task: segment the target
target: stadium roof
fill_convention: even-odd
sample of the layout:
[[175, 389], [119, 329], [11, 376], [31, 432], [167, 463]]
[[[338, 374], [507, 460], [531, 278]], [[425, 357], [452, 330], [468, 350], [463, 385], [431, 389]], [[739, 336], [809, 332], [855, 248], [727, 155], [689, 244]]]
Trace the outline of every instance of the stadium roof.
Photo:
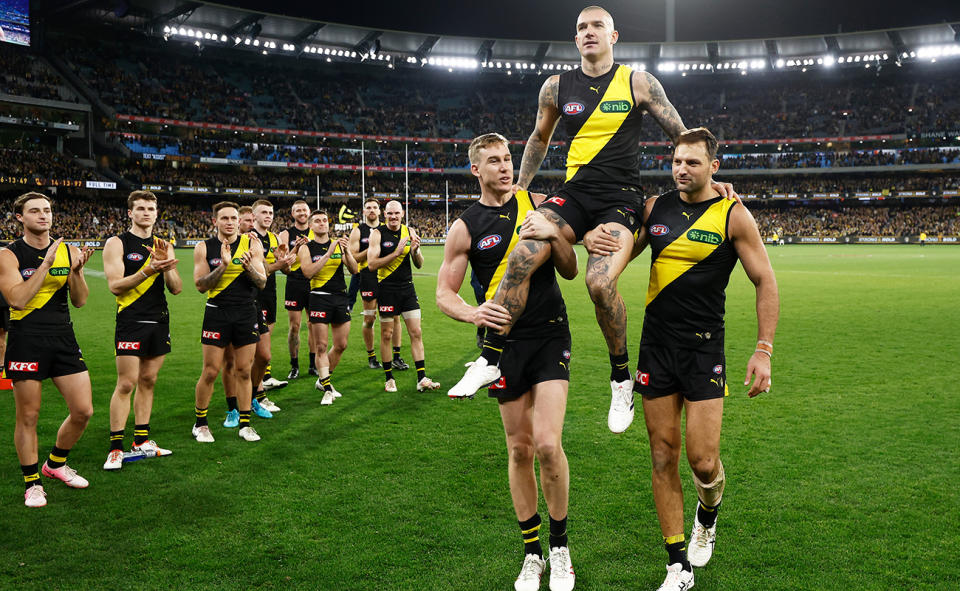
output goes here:
[[[573, 41], [541, 41], [407, 32], [312, 20], [299, 15], [323, 15], [325, 11], [355, 18], [357, 10], [366, 10], [375, 21], [377, 3], [354, 3], [357, 9], [330, 8], [326, 2], [303, 4], [283, 1], [270, 8], [298, 16], [288, 16], [220, 4], [182, 0], [129, 0], [111, 9], [104, 9], [100, 3], [80, 1], [68, 5], [59, 16], [81, 10], [99, 20], [132, 27], [148, 34], [194, 38], [197, 45], [217, 44], [266, 53], [310, 54], [328, 61], [361, 61], [369, 59], [382, 63], [469, 69], [484, 68], [537, 71], [574, 67], [580, 59]], [[630, 42], [630, 36], [623, 33], [615, 51], [618, 61], [649, 70], [696, 72], [730, 69], [740, 70], [841, 65], [885, 60], [949, 57], [960, 54], [960, 13], [960, 2], [940, 2], [941, 10], [929, 13], [931, 21], [941, 14], [958, 17], [955, 22], [881, 30], [788, 37], [757, 37], [749, 39], [682, 42]], [[408, 11], [421, 14], [420, 29], [443, 28], [437, 19], [437, 10]], [[744, 10], [757, 3], [752, 0], [721, 3], [735, 15], [738, 4]], [[869, 4], [869, 13], [884, 12], [889, 19], [897, 16], [876, 1]], [[780, 6], [805, 5], [808, 14], [820, 0], [795, 3], [765, 3]], [[456, 20], [458, 7], [451, 7], [443, 12], [447, 20]], [[677, 2], [695, 4], [704, 0], [661, 0], [647, 5]], [[783, 29], [783, 24], [773, 21], [755, 28]], [[914, 22], [923, 1], [911, 3]], [[844, 2], [845, 9], [864, 3]], [[621, 30], [630, 25], [621, 20], [617, 26]], [[564, 12], [554, 7], [552, 17]], [[241, 1], [233, 4], [261, 4]], [[786, 8], [782, 16], [790, 18]]]

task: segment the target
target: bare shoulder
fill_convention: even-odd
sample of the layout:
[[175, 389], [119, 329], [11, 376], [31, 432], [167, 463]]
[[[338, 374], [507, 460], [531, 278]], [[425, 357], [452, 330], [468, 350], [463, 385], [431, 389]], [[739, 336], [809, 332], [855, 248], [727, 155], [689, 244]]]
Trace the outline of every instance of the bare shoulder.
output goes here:
[[550, 75], [544, 82], [541, 88], [539, 96], [539, 105], [541, 108], [548, 107], [552, 107], [556, 108], [558, 104], [557, 100], [559, 83], [559, 75]]
[[654, 75], [646, 71], [633, 71], [631, 84], [638, 101], [642, 103], [666, 98], [662, 85]]

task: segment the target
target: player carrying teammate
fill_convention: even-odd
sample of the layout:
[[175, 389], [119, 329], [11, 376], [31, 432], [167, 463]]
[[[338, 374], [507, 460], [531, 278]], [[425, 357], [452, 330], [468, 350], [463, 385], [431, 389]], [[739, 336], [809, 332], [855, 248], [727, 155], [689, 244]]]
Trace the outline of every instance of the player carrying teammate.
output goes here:
[[43, 194], [30, 192], [18, 197], [14, 202], [15, 217], [23, 226], [23, 236], [0, 251], [0, 290], [12, 310], [5, 361], [7, 377], [13, 381], [14, 399], [16, 409], [15, 444], [25, 484], [25, 505], [30, 508], [46, 506], [46, 497], [38, 471], [38, 444], [36, 428], [41, 401], [41, 382], [49, 377], [65, 399], [69, 413], [58, 431], [55, 444], [42, 468], [43, 476], [60, 480], [72, 488], [85, 488], [90, 483], [66, 464], [67, 455], [82, 435], [93, 413], [91, 385], [88, 372], [73, 331], [67, 300], [76, 308], [86, 303], [89, 291], [83, 275], [83, 268], [93, 251], [66, 245], [61, 237], [53, 240], [50, 235], [53, 218], [51, 200]]
[[377, 272], [378, 280], [377, 300], [381, 324], [381, 361], [385, 374], [385, 391], [392, 392], [398, 391], [392, 374], [391, 355], [392, 330], [395, 316], [400, 315], [405, 323], [410, 338], [412, 354], [417, 371], [417, 391], [438, 389], [440, 385], [425, 375], [425, 355], [421, 327], [421, 311], [412, 278], [411, 261], [419, 269], [423, 264], [423, 255], [420, 249], [420, 240], [417, 234], [402, 223], [404, 213], [401, 204], [395, 200], [387, 202], [385, 209], [386, 223], [371, 231], [367, 258], [370, 269]]
[[[680, 591], [694, 587], [693, 566], [704, 566], [712, 555], [716, 533], [716, 521], [725, 484], [725, 474], [719, 455], [723, 402], [728, 392], [724, 348], [724, 320], [725, 288], [738, 259], [755, 288], [758, 335], [756, 350], [748, 361], [744, 386], [754, 377], [749, 397], [770, 390], [773, 341], [779, 313], [777, 282], [755, 221], [745, 207], [722, 198], [712, 187], [712, 176], [718, 169], [717, 140], [705, 127], [686, 131], [677, 139], [672, 170], [677, 189], [648, 200], [644, 209], [644, 226], [634, 252], [639, 252], [649, 241], [652, 260], [634, 390], [641, 395], [651, 451], [654, 500], [668, 555], [667, 576], [660, 591]], [[686, 453], [699, 499], [690, 540], [689, 562], [684, 535], [683, 498], [678, 466], [681, 446], [681, 412], [686, 411]]]
[[[642, 113], [647, 112], [673, 140], [686, 128], [655, 77], [646, 72], [636, 72], [614, 61], [612, 48], [619, 38], [610, 13], [595, 5], [582, 10], [577, 21], [575, 41], [581, 56], [581, 68], [548, 77], [540, 92], [536, 126], [525, 147], [517, 183], [520, 188], [528, 187], [544, 158], [557, 123], [562, 121], [571, 139], [568, 152], [566, 181], [559, 193], [545, 200], [540, 210], [570, 244], [582, 238], [586, 232], [602, 224], [622, 247], [610, 256], [590, 256], [587, 267], [586, 282], [610, 356], [611, 405], [607, 425], [614, 432], [623, 432], [633, 420], [634, 410], [626, 340], [626, 310], [616, 285], [620, 274], [630, 260], [630, 248], [640, 227], [641, 191], [639, 175], [639, 142]], [[531, 274], [550, 257], [544, 248], [533, 248], [529, 243], [514, 251], [493, 300], [507, 308], [513, 320], [500, 332], [488, 331], [482, 354], [450, 392], [452, 396], [466, 396], [498, 378], [500, 355], [512, 326], [526, 305]]]
[[[517, 320], [504, 349], [499, 380], [490, 385], [489, 395], [498, 399], [509, 454], [508, 471], [511, 495], [524, 542], [525, 561], [515, 584], [516, 591], [536, 591], [545, 566], [538, 534], [541, 522], [537, 509], [537, 485], [534, 457], [540, 462], [542, 486], [550, 517], [550, 591], [570, 591], [576, 583], [568, 548], [566, 528], [569, 490], [569, 469], [561, 441], [569, 382], [571, 342], [565, 306], [554, 272], [554, 266], [568, 280], [577, 275], [577, 258], [570, 244], [559, 235], [558, 228], [533, 211], [545, 195], [513, 190], [513, 165], [506, 138], [494, 132], [474, 138], [469, 149], [471, 171], [479, 180], [482, 192], [479, 202], [469, 207], [450, 228], [444, 249], [444, 261], [439, 271], [436, 298], [439, 309], [452, 318], [497, 330], [511, 320], [507, 310], [490, 299], [502, 277], [497, 273], [523, 238], [537, 237], [547, 241], [550, 259], [535, 272], [530, 282], [537, 295]], [[458, 294], [469, 262], [485, 293], [485, 300], [478, 307], [467, 304]]]
[[134, 439], [128, 459], [170, 455], [171, 451], [160, 447], [150, 437], [150, 422], [156, 381], [166, 355], [171, 349], [168, 308], [164, 289], [175, 295], [181, 293], [182, 285], [173, 246], [152, 234], [158, 214], [157, 198], [151, 191], [133, 191], [128, 198], [128, 214], [131, 224], [129, 231], [106, 240], [103, 253], [104, 272], [109, 290], [116, 296], [117, 306], [115, 340], [117, 383], [110, 402], [110, 449], [103, 470], [120, 470], [124, 460], [123, 443], [125, 426], [129, 415], [131, 394], [136, 389], [133, 399], [135, 420]]
[[[320, 404], [329, 405], [340, 396], [331, 383], [331, 376], [347, 346], [350, 329], [350, 316], [348, 312], [347, 287], [344, 276], [344, 266], [351, 273], [357, 272], [357, 264], [350, 251], [347, 238], [331, 238], [328, 214], [323, 211], [314, 211], [310, 217], [310, 227], [315, 238], [299, 250], [300, 268], [305, 277], [310, 279], [309, 328], [317, 347], [316, 366], [319, 376], [315, 387], [325, 392]], [[333, 346], [328, 349], [329, 332], [332, 332]]]
[[257, 292], [266, 285], [262, 247], [259, 241], [238, 233], [239, 214], [237, 203], [221, 202], [214, 205], [216, 235], [196, 245], [194, 253], [194, 282], [199, 292], [208, 294], [202, 329], [203, 370], [196, 387], [196, 420], [192, 433], [198, 442], [205, 443], [215, 441], [207, 422], [207, 412], [215, 380], [223, 367], [225, 347], [233, 345], [235, 365], [234, 370], [239, 413], [239, 436], [247, 441], [258, 441], [260, 437], [250, 424], [251, 404], [251, 368], [259, 336], [259, 311], [256, 305]]

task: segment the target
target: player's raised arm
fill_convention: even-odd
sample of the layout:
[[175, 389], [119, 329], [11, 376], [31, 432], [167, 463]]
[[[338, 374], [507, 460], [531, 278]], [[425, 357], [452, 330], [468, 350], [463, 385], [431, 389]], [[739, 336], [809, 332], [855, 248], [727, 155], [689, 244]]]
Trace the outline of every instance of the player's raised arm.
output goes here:
[[754, 218], [744, 206], [734, 206], [730, 216], [730, 234], [733, 244], [744, 270], [756, 289], [756, 309], [758, 325], [758, 343], [755, 351], [748, 362], [745, 385], [749, 384], [751, 376], [756, 376], [748, 394], [751, 398], [763, 391], [769, 391], [771, 383], [771, 362], [774, 338], [779, 315], [779, 298], [776, 278]]
[[632, 76], [632, 85], [637, 104], [647, 112], [658, 124], [674, 143], [681, 133], [686, 129], [677, 111], [668, 99], [660, 82], [651, 74], [647, 72], [634, 72]]
[[71, 267], [67, 280], [71, 304], [76, 308], [80, 308], [86, 303], [89, 293], [89, 288], [85, 280], [82, 269], [93, 253], [93, 249], [86, 247], [82, 249], [72, 246], [68, 246], [70, 253]]
[[214, 286], [223, 274], [227, 266], [225, 262], [212, 270], [211, 270], [207, 261], [207, 250], [205, 241], [199, 241], [195, 247], [194, 252], [194, 270], [193, 275], [195, 285], [199, 292], [204, 293]]
[[422, 268], [424, 261], [423, 255], [420, 248], [421, 242], [419, 236], [413, 228], [409, 228], [411, 238], [410, 247], [410, 254], [412, 262], [417, 269]]
[[537, 117], [535, 127], [525, 146], [517, 182], [518, 186], [524, 189], [528, 187], [545, 157], [553, 134], [560, 117], [557, 100], [559, 84], [559, 75], [552, 75], [544, 83], [539, 93]]
[[456, 320], [498, 330], [509, 322], [510, 316], [506, 309], [489, 300], [478, 306], [470, 306], [458, 295], [464, 279], [469, 259], [470, 237], [469, 231], [464, 223], [458, 218], [451, 227], [446, 239], [444, 249], [444, 259], [439, 270], [436, 293], [437, 306], [446, 315]]

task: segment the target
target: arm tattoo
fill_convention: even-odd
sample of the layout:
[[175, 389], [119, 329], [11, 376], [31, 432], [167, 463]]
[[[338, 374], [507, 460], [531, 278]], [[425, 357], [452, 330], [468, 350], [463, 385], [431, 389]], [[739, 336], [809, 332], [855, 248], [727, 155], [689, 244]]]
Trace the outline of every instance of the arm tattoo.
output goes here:
[[557, 105], [558, 85], [559, 77], [550, 77], [543, 86], [539, 95], [538, 105], [537, 122], [525, 146], [517, 183], [521, 188], [527, 188], [538, 170], [547, 152], [550, 137], [553, 131], [551, 128], [549, 136], [545, 139], [541, 137], [540, 126], [547, 110], [556, 109]]
[[205, 292], [215, 286], [226, 270], [226, 264], [221, 264], [215, 268], [209, 273], [202, 277], [197, 281], [198, 287], [201, 292]]
[[656, 78], [647, 72], [643, 72], [649, 95], [648, 100], [644, 106], [648, 113], [654, 118], [664, 131], [674, 142], [686, 129], [678, 113], [666, 96], [662, 86]]

